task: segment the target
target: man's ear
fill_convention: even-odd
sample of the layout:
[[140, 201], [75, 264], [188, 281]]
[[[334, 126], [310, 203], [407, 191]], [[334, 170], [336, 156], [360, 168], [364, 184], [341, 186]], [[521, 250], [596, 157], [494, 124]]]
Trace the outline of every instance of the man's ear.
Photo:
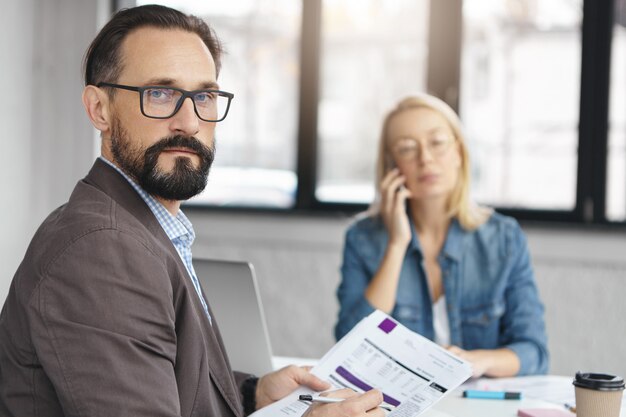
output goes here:
[[94, 127], [103, 133], [110, 131], [111, 127], [111, 116], [109, 108], [109, 96], [104, 90], [92, 85], [87, 85], [84, 89], [82, 95], [82, 99], [86, 112]]

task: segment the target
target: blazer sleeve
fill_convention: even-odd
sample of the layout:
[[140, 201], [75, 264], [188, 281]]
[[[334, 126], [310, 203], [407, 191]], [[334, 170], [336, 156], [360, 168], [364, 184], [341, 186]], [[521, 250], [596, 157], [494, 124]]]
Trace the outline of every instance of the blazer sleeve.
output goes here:
[[259, 378], [254, 375], [237, 371], [234, 371], [233, 373], [237, 387], [239, 388], [241, 402], [245, 416], [252, 414], [256, 409], [256, 389]]
[[181, 414], [174, 368], [176, 357], [175, 313], [173, 308], [171, 283], [164, 260], [134, 236], [115, 229], [104, 229], [91, 232], [79, 238], [62, 251], [59, 256], [43, 268], [44, 278], [30, 300], [28, 316], [32, 330], [32, 340], [41, 365], [52, 382], [67, 416], [96, 416], [173, 417]]

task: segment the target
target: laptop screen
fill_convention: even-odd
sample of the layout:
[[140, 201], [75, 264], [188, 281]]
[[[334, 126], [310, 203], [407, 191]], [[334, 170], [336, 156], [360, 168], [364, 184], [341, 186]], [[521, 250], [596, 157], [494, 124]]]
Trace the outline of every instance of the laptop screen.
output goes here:
[[220, 330], [227, 353], [233, 370], [251, 373], [260, 376], [272, 371], [272, 356], [268, 333], [254, 269], [251, 263], [215, 260], [195, 259], [193, 261], [195, 271]]

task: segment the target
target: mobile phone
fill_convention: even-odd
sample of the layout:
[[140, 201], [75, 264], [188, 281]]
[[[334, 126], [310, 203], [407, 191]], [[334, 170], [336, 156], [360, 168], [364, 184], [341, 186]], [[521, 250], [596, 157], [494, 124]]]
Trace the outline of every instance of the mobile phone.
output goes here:
[[389, 155], [387, 155], [387, 164], [386, 162], [387, 169], [386, 173], [387, 173], [396, 168], [397, 168], [397, 165], [394, 159]]

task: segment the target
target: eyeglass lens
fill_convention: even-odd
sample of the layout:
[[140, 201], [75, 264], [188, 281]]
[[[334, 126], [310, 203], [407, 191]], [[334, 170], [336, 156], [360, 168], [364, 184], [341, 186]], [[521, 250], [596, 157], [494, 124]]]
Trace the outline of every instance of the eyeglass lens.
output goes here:
[[393, 152], [395, 156], [401, 159], [417, 159], [423, 151], [425, 147], [429, 153], [434, 156], [442, 156], [446, 151], [453, 140], [452, 138], [447, 135], [439, 134], [429, 138], [428, 139], [421, 148], [417, 140], [410, 138], [404, 138], [397, 141], [393, 147]]
[[[143, 91], [143, 110], [146, 115], [150, 117], [166, 118], [170, 117], [176, 112], [183, 93], [177, 90], [165, 88], [148, 88]], [[201, 91], [193, 95], [195, 107], [199, 117], [204, 120], [211, 121], [221, 120], [224, 116], [228, 106], [229, 98], [212, 91]]]

